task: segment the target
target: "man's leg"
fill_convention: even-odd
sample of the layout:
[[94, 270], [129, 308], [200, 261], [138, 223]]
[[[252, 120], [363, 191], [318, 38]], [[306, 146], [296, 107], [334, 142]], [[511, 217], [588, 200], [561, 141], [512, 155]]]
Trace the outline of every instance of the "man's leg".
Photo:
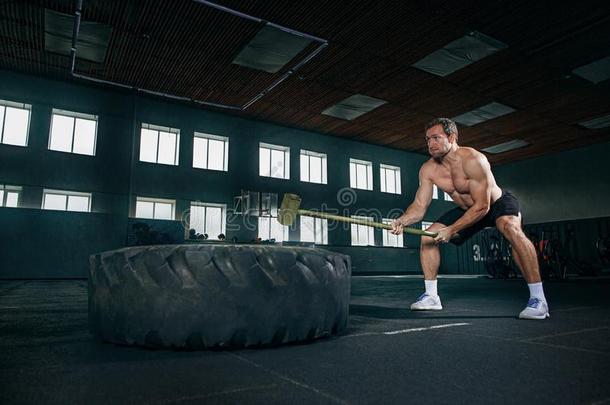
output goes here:
[[549, 316], [547, 304], [542, 285], [536, 253], [534, 246], [521, 229], [521, 214], [517, 216], [509, 215], [501, 216], [496, 219], [496, 225], [499, 230], [512, 245], [513, 255], [528, 285], [530, 292], [530, 299], [526, 308], [520, 313], [519, 317], [529, 319], [544, 319]]
[[[431, 237], [421, 236], [420, 258], [421, 264], [424, 275], [425, 293], [420, 296], [416, 302], [411, 305], [411, 310], [439, 310], [443, 308], [437, 290], [437, 276], [440, 264], [440, 251], [439, 247]], [[426, 230], [430, 232], [434, 232], [447, 226], [440, 223], [435, 223]]]

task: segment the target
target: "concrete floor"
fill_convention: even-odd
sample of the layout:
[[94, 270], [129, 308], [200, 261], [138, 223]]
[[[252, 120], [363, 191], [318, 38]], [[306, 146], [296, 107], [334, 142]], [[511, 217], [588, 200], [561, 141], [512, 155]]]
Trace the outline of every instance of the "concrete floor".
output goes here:
[[530, 403], [610, 403], [610, 300], [608, 279], [573, 280], [545, 284], [551, 308], [551, 318], [544, 321], [522, 321], [515, 317], [527, 301], [527, 289], [523, 280], [504, 280], [445, 278], [439, 280], [439, 290], [446, 310], [433, 313], [414, 313], [407, 310], [409, 303], [421, 293], [422, 279], [410, 277], [353, 277], [349, 330], [344, 336], [320, 340], [312, 343], [257, 350], [180, 352], [114, 346], [96, 341], [89, 335], [87, 327], [87, 286], [85, 280], [59, 281], [0, 281], [0, 404], [114, 404], [127, 403], [166, 404], [285, 404]]

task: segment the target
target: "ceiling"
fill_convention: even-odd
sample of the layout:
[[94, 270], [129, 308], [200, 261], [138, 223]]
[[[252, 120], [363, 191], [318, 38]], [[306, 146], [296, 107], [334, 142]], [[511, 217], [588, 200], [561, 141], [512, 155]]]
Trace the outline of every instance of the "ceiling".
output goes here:
[[[214, 3], [262, 20], [258, 22], [191, 0], [83, 0], [81, 24], [96, 21], [112, 28], [103, 63], [82, 59], [77, 48], [73, 73], [70, 55], [45, 51], [45, 9], [75, 16], [75, 1], [45, 0], [0, 1], [0, 68], [56, 79], [88, 82], [82, 76], [184, 99], [198, 101], [201, 108], [223, 110], [231, 114], [419, 153], [426, 153], [423, 128], [426, 122], [437, 116], [454, 117], [495, 101], [511, 107], [515, 112], [468, 127], [459, 124], [460, 144], [480, 149], [515, 139], [525, 140], [530, 146], [499, 154], [487, 154], [492, 163], [501, 164], [610, 140], [610, 129], [585, 129], [578, 123], [610, 114], [610, 79], [595, 84], [572, 73], [573, 69], [610, 56], [610, 1], [540, 1], [522, 0], [500, 1], [363, 1], [219, 0]], [[230, 63], [263, 26], [266, 21], [323, 39], [328, 44], [307, 62], [293, 69], [321, 45], [314, 40], [278, 72], [270, 73]], [[411, 66], [418, 61], [471, 31], [477, 31], [507, 44], [506, 48], [442, 78]], [[350, 121], [322, 114], [324, 110], [356, 93], [388, 101], [376, 109]], [[211, 107], [200, 103], [228, 105], [234, 108]]]

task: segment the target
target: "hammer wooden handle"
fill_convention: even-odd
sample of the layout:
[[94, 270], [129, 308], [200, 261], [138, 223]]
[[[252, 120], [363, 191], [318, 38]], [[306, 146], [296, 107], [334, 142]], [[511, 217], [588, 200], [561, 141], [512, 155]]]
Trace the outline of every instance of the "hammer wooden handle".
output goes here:
[[[336, 215], [325, 213], [301, 209], [298, 210], [299, 215], [321, 218], [362, 225], [385, 229], [392, 230], [391, 224], [385, 224], [372, 221], [368, 220], [358, 219]], [[416, 235], [432, 237], [436, 237], [438, 233], [434, 233], [408, 227], [404, 227], [402, 232]]]

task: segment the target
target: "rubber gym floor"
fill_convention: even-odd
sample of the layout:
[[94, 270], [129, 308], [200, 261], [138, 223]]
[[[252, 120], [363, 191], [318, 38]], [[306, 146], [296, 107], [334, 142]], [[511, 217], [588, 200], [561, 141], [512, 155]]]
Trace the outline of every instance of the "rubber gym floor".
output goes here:
[[551, 309], [551, 318], [544, 321], [517, 320], [517, 315], [528, 299], [527, 288], [523, 280], [447, 277], [439, 279], [439, 290], [445, 310], [432, 313], [415, 313], [408, 310], [409, 303], [419, 295], [423, 284], [420, 277], [356, 277], [352, 278], [352, 293], [349, 329], [344, 335], [302, 344], [271, 348], [228, 351], [189, 351], [153, 350], [112, 345], [95, 340], [87, 330], [87, 280], [43, 281], [0, 281], [0, 404], [112, 404], [131, 403], [154, 404], [289, 404], [530, 403], [595, 404], [610, 403], [610, 299], [607, 293], [610, 283], [607, 278], [581, 279], [546, 283], [545, 288]]

